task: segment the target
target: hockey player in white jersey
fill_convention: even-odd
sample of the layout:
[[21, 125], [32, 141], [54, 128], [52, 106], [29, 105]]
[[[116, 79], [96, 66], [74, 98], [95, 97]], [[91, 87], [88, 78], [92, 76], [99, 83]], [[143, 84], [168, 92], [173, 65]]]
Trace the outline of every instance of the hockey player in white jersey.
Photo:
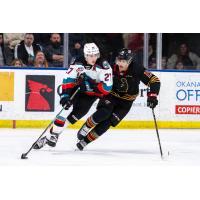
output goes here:
[[[81, 60], [70, 66], [66, 73], [66, 77], [63, 79], [62, 88], [62, 92], [60, 102], [61, 106], [65, 107], [66, 110], [56, 117], [52, 127], [47, 135], [40, 139], [34, 147], [36, 149], [40, 149], [46, 144], [52, 147], [55, 147], [59, 136], [62, 132], [64, 128], [70, 124], [74, 124], [85, 115], [87, 114], [92, 105], [97, 99], [109, 94], [112, 88], [112, 69], [106, 61], [102, 62], [100, 59], [100, 53], [98, 48], [95, 43], [88, 43], [84, 45], [84, 59]], [[75, 97], [71, 102], [70, 97], [73, 93], [80, 86], [80, 91]], [[73, 109], [69, 115], [67, 111], [71, 105], [73, 105]]]

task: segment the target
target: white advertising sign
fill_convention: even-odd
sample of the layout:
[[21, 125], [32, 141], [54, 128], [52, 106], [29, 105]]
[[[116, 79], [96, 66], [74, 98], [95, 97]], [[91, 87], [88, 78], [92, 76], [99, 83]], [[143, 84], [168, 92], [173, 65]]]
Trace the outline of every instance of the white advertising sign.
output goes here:
[[[0, 119], [17, 120], [48, 120], [53, 119], [55, 115], [59, 112], [61, 108], [59, 105], [59, 97], [57, 94], [57, 87], [61, 84], [65, 74], [65, 70], [51, 70], [13, 69], [0, 69], [0, 78], [2, 73], [14, 73], [14, 97], [7, 100], [10, 92], [12, 87], [11, 83], [7, 84], [1, 81], [1, 88], [5, 88], [4, 94], [0, 90]], [[199, 121], [200, 109], [200, 72], [176, 72], [158, 71], [160, 72], [152, 72], [159, 77], [161, 81], [161, 89], [159, 97], [159, 104], [155, 110], [157, 117], [159, 121]], [[152, 112], [146, 105], [146, 99], [147, 87], [141, 83], [139, 96], [133, 104], [132, 108], [125, 119], [128, 120], [132, 120], [143, 121], [152, 120]], [[89, 113], [85, 118], [89, 115], [94, 112], [97, 102], [95, 102]]]

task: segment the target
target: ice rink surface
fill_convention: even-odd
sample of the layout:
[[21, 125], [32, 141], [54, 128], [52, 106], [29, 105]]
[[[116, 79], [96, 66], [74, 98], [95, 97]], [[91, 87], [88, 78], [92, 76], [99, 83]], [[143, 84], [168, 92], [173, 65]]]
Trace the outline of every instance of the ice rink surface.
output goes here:
[[60, 137], [56, 147], [54, 149], [47, 146], [40, 150], [34, 150], [30, 152], [28, 160], [21, 160], [20, 158], [21, 154], [26, 152], [37, 138], [39, 137], [43, 130], [44, 129], [0, 129], [0, 165], [31, 165], [36, 166], [40, 165], [67, 166], [89, 166], [98, 165], [107, 166], [114, 165], [118, 166], [123, 165], [140, 165], [175, 166], [179, 165], [184, 166], [200, 166], [200, 130], [196, 129], [173, 129], [169, 130], [165, 129], [160, 129], [160, 134], [161, 142], [164, 154], [164, 160], [161, 160], [156, 133], [154, 129], [148, 130], [126, 130], [114, 129], [110, 130], [100, 138], [88, 145], [84, 151], [75, 151], [76, 137], [77, 130], [70, 129], [66, 129]]

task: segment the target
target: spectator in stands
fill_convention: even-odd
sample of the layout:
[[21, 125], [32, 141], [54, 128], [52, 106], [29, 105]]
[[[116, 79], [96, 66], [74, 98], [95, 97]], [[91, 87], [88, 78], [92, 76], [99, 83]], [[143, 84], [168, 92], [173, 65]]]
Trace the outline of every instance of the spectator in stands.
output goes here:
[[160, 68], [165, 69], [166, 69], [167, 65], [167, 57], [165, 56], [162, 57], [162, 62], [161, 63], [162, 67]]
[[33, 33], [34, 37], [34, 41], [36, 44], [40, 44], [41, 48], [42, 46], [42, 52], [46, 46], [49, 45], [49, 44], [51, 33]]
[[198, 55], [190, 51], [188, 45], [186, 43], [182, 43], [179, 47], [178, 52], [175, 54], [174, 54], [168, 59], [167, 66], [168, 69], [172, 69], [176, 67], [176, 64], [178, 60], [181, 60], [183, 64], [183, 66], [187, 69], [200, 69], [200, 59]]
[[149, 68], [152, 69], [156, 69], [157, 67], [156, 58], [153, 57], [149, 62]]
[[175, 69], [181, 70], [185, 68], [184, 67], [183, 62], [179, 60], [179, 62], [178, 60], [175, 66]]
[[14, 58], [14, 49], [10, 48], [9, 46], [5, 45], [4, 48], [5, 61], [5, 65], [9, 66], [9, 64], [10, 66]]
[[10, 65], [12, 61], [14, 58], [14, 51], [11, 49], [6, 45], [5, 46], [4, 37], [3, 38], [4, 34], [2, 33], [0, 33], [0, 66], [5, 66]]
[[83, 48], [84, 38], [84, 34], [78, 33], [72, 33], [70, 34], [69, 35], [69, 49], [72, 57], [76, 57], [74, 58], [78, 59], [80, 58], [83, 57]]
[[4, 34], [2, 33], [0, 33], [0, 66], [5, 66], [10, 65], [12, 61], [14, 58], [14, 53], [13, 49], [10, 49], [6, 44], [5, 46], [4, 37], [3, 38]]
[[126, 48], [130, 49], [135, 52], [142, 50], [143, 48], [144, 34], [142, 33], [124, 33], [123, 35], [125, 49]]
[[34, 65], [34, 67], [41, 68], [48, 68], [48, 63], [43, 52], [42, 51], [38, 51], [35, 56]]
[[19, 59], [14, 59], [11, 64], [11, 66], [18, 67], [23, 67], [23, 62]]
[[0, 66], [4, 66], [5, 64], [5, 60], [4, 47], [3, 33], [0, 33]]
[[16, 44], [21, 41], [21, 35], [22, 35], [24, 34], [15, 33], [17, 34], [11, 33], [5, 33], [3, 34], [4, 46], [3, 45], [4, 53], [4, 65], [11, 65], [12, 62], [14, 58], [14, 49]]
[[61, 43], [61, 37], [59, 33], [52, 33], [50, 39], [50, 44], [46, 47], [45, 52], [46, 57], [49, 64], [49, 66], [54, 67], [63, 67], [64, 56], [63, 55], [63, 45]]
[[4, 39], [5, 45], [9, 46], [11, 49], [14, 49], [16, 45], [17, 45], [24, 39], [24, 35], [26, 34], [22, 33], [4, 33]]
[[[149, 68], [152, 69], [157, 69], [157, 66], [156, 57], [152, 57], [150, 61], [149, 59]], [[161, 69], [166, 69], [167, 61], [167, 57], [163, 56], [165, 57], [162, 57], [161, 65]]]
[[[149, 58], [148, 59], [149, 63], [154, 62], [156, 59], [156, 53], [152, 45], [150, 43], [148, 49], [148, 54]], [[142, 51], [143, 53], [143, 48]], [[152, 62], [152, 60], [153, 60], [153, 61]]]
[[39, 44], [35, 44], [34, 41], [34, 37], [32, 33], [26, 33], [24, 37], [24, 40], [19, 43], [15, 48], [15, 58], [21, 59], [23, 63], [24, 64], [28, 66], [33, 66], [34, 58], [35, 55], [37, 51], [41, 50], [41, 48]]

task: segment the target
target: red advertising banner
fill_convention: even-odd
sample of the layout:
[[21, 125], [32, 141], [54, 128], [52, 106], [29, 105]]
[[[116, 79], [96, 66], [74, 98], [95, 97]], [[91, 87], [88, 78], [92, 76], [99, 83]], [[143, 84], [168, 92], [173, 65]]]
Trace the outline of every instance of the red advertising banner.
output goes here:
[[175, 109], [176, 114], [200, 114], [200, 105], [177, 105], [176, 104]]

